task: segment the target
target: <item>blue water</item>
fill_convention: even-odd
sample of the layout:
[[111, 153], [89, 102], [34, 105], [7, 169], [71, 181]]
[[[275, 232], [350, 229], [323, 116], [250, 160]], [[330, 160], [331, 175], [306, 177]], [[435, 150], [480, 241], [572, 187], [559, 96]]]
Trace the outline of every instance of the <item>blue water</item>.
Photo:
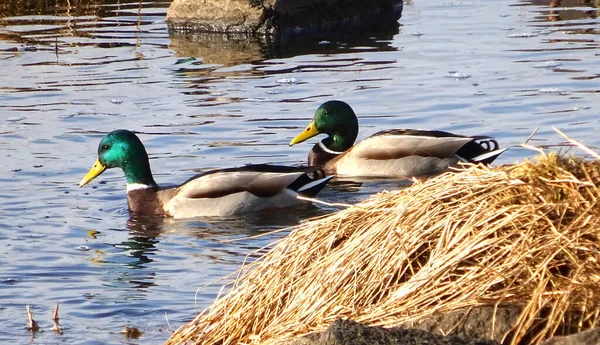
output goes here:
[[[226, 276], [234, 272], [250, 253], [283, 236], [285, 232], [255, 236], [296, 224], [307, 217], [333, 212], [332, 207], [316, 206], [225, 219], [159, 220], [130, 218], [126, 208], [124, 179], [120, 171], [109, 171], [83, 189], [76, 185], [93, 164], [99, 139], [114, 128], [137, 130], [148, 151], [158, 183], [176, 184], [205, 169], [256, 163], [303, 164], [312, 142], [289, 147], [288, 142], [305, 126], [320, 103], [332, 99], [343, 99], [353, 106], [362, 124], [359, 140], [384, 128], [421, 128], [495, 136], [503, 147], [521, 145], [537, 126], [541, 127], [529, 144], [556, 145], [563, 141], [552, 126], [596, 150], [600, 147], [600, 32], [599, 9], [580, 0], [553, 7], [542, 1], [498, 1], [478, 0], [470, 2], [418, 1], [406, 4], [398, 32], [367, 33], [348, 39], [330, 39], [268, 49], [259, 40], [210, 40], [169, 34], [164, 18], [169, 1], [109, 1], [96, 5], [77, 2], [63, 5], [17, 6], [14, 2], [0, 4], [0, 263], [0, 343], [77, 344], [159, 344], [170, 335], [167, 319], [175, 329], [211, 304]], [[379, 190], [403, 187], [401, 182], [356, 182], [336, 181], [319, 196], [326, 201], [354, 203]], [[504, 165], [536, 155], [533, 151], [514, 146], [495, 162]], [[25, 328], [28, 303], [43, 331], [32, 336]], [[52, 332], [51, 312], [59, 301], [62, 336]], [[127, 339], [118, 331], [132, 325], [145, 333], [138, 339]]]

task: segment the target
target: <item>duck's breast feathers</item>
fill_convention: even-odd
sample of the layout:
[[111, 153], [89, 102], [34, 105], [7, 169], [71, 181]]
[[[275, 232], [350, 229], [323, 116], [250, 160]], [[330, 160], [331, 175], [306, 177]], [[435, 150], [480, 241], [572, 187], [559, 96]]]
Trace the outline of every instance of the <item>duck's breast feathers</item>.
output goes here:
[[355, 145], [351, 150], [351, 155], [363, 159], [373, 159], [377, 160], [394, 159], [411, 156], [447, 158], [453, 157], [458, 150], [466, 144], [475, 140], [487, 138], [483, 136], [479, 137], [471, 137], [463, 136], [441, 131], [434, 131], [407, 129], [393, 129], [377, 133]]
[[169, 203], [177, 193], [177, 188], [162, 188], [155, 186], [147, 186], [140, 188], [132, 188], [128, 185], [127, 197], [129, 209], [132, 213], [140, 215], [170, 215], [165, 205]]

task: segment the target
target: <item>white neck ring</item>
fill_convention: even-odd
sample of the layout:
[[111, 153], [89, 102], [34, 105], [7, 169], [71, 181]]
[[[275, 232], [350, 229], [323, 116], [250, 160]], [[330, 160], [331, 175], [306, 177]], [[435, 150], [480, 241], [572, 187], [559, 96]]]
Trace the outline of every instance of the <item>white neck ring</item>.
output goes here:
[[342, 154], [343, 152], [334, 151], [326, 147], [323, 143], [324, 142], [319, 142], [318, 144], [322, 150], [328, 153], [338, 155]]
[[151, 188], [151, 186], [145, 184], [137, 183], [128, 183], [127, 186], [127, 192], [128, 192], [136, 190], [147, 189]]

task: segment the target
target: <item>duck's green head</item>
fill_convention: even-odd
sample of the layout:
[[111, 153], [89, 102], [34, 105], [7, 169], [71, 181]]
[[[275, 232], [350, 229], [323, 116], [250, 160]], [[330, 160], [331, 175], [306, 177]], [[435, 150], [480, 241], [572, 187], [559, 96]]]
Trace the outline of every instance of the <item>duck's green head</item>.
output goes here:
[[334, 100], [323, 103], [316, 111], [313, 120], [304, 131], [291, 140], [289, 146], [302, 142], [319, 134], [324, 133], [330, 136], [322, 141], [328, 149], [335, 151], [342, 152], [350, 148], [354, 143], [358, 134], [358, 120], [352, 108], [346, 103], [342, 101]]
[[126, 176], [128, 183], [139, 183], [149, 185], [155, 185], [152, 176], [149, 164], [147, 153], [142, 143], [139, 139], [133, 132], [126, 130], [115, 130], [106, 135], [101, 141], [98, 147], [98, 154], [96, 162], [92, 168], [79, 183], [81, 187], [87, 184], [102, 173], [107, 169], [118, 167], [122, 169]]

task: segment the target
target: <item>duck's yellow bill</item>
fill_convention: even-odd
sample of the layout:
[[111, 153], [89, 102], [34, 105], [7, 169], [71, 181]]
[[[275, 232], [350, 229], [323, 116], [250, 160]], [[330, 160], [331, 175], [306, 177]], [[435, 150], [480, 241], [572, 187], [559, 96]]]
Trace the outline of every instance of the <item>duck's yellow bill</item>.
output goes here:
[[312, 121], [303, 132], [302, 132], [292, 139], [290, 143], [289, 142], [289, 146], [302, 142], [319, 134], [318, 130], [316, 129], [316, 125], [314, 121]]
[[106, 169], [106, 168], [97, 158], [93, 166], [88, 173], [84, 176], [82, 180], [80, 181], [79, 186], [82, 187], [90, 182], [99, 175], [103, 173]]

